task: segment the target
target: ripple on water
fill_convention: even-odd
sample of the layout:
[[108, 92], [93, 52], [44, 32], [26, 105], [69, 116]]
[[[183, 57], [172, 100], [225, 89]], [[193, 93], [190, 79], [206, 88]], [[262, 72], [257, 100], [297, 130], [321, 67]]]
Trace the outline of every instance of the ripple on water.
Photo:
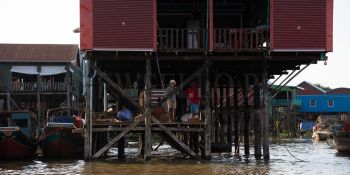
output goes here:
[[[191, 160], [166, 145], [159, 148], [159, 152], [152, 152], [155, 157], [150, 161], [144, 163], [136, 149], [127, 149], [127, 158], [124, 162], [116, 159], [117, 150], [112, 148], [109, 152], [109, 158], [103, 161], [84, 162], [83, 160], [41, 160], [8, 162], [0, 162], [0, 174], [64, 174], [68, 175], [73, 174], [107, 174], [130, 175], [138, 174], [143, 175], [189, 175], [193, 174], [206, 175], [252, 174], [271, 174], [275, 175], [302, 174], [350, 174], [350, 157], [347, 155], [336, 153], [336, 150], [328, 148], [326, 142], [314, 142], [308, 139], [295, 139], [289, 140], [273, 141], [270, 147], [271, 158], [269, 162], [265, 162], [262, 160], [257, 160], [252, 156], [236, 156], [228, 153], [222, 154], [213, 154], [211, 161]], [[255, 153], [252, 148], [251, 153]], [[243, 154], [243, 149], [240, 150]]]

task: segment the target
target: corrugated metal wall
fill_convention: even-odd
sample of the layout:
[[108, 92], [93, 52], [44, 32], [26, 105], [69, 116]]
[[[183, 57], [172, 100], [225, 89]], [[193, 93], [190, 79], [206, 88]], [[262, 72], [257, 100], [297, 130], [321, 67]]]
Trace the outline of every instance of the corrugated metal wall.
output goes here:
[[276, 51], [325, 51], [330, 49], [327, 46], [327, 40], [329, 43], [330, 39], [326, 39], [330, 34], [326, 32], [331, 30], [327, 29], [327, 24], [330, 25], [331, 23], [327, 22], [328, 13], [332, 13], [327, 8], [327, 0], [270, 0], [270, 6], [271, 10], [270, 14], [271, 34], [271, 50]]
[[136, 51], [153, 50], [156, 48], [156, 38], [155, 19], [156, 9], [155, 0], [93, 0], [93, 45], [94, 49], [109, 50], [138, 50]]

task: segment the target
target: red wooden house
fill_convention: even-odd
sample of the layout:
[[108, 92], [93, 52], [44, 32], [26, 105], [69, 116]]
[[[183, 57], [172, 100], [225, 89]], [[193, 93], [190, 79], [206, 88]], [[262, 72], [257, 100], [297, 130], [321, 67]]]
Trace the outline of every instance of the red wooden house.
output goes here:
[[[333, 13], [333, 0], [136, 0], [80, 0], [80, 11], [81, 16], [80, 35], [80, 49], [86, 53], [86, 59], [93, 75], [97, 74], [107, 84], [107, 88], [92, 76], [88, 85], [91, 87], [87, 96], [91, 103], [87, 102], [90, 110], [103, 112], [103, 103], [90, 104], [96, 100], [102, 100], [101, 92], [116, 91], [116, 97], [126, 99], [127, 103], [144, 115], [144, 111], [132, 101], [122, 89], [133, 88], [125, 86], [126, 82], [138, 82], [146, 73], [143, 84], [146, 88], [146, 94], [151, 94], [151, 88], [160, 88], [171, 79], [176, 79], [179, 83], [180, 89], [196, 77], [201, 84], [201, 94], [206, 99], [205, 122], [203, 128], [199, 133], [204, 144], [205, 151], [204, 155], [209, 156], [211, 151], [210, 144], [221, 143], [231, 143], [232, 136], [231, 113], [235, 113], [233, 118], [236, 124], [238, 106], [234, 100], [230, 100], [233, 89], [244, 92], [246, 101], [244, 111], [246, 129], [244, 134], [249, 138], [249, 108], [264, 109], [264, 143], [267, 143], [267, 108], [259, 102], [262, 97], [266, 97], [266, 93], [248, 93], [248, 89], [256, 85], [256, 92], [266, 89], [266, 80], [276, 75], [286, 74], [286, 70], [297, 70], [303, 65], [326, 59], [326, 53], [332, 51]], [[191, 156], [196, 156], [190, 149], [179, 142], [170, 132], [175, 132], [175, 127], [168, 130], [160, 124], [158, 130], [154, 125], [151, 130], [147, 125], [156, 122], [150, 119], [145, 122], [144, 129], [146, 134], [162, 130], [177, 143], [177, 147]], [[98, 157], [111, 146], [102, 144], [100, 151], [92, 153], [87, 146], [86, 156]], [[123, 137], [125, 133], [137, 131], [132, 127], [114, 139], [114, 143]], [[248, 103], [249, 94], [254, 94], [255, 103], [254, 107]], [[234, 127], [235, 137], [238, 137], [238, 125]], [[151, 108], [146, 98], [146, 111]], [[128, 77], [120, 78], [119, 74], [128, 74]], [[150, 151], [145, 151], [145, 157], [149, 157]], [[268, 158], [268, 150], [265, 144], [264, 149]], [[245, 145], [249, 154], [249, 143]], [[146, 150], [149, 143], [145, 140]], [[221, 109], [216, 106], [226, 106]], [[217, 110], [211, 114], [211, 109]], [[95, 132], [92, 127], [89, 132]], [[257, 135], [262, 130], [257, 129]], [[220, 127], [226, 128], [221, 131]]]

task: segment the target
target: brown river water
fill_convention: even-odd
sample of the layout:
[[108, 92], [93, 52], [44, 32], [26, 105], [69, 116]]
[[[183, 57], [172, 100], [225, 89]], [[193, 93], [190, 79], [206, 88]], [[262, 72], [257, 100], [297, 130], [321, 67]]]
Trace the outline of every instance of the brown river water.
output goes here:
[[[42, 159], [25, 161], [0, 162], [0, 174], [67, 174], [96, 174], [107, 175], [111, 174], [122, 175], [214, 175], [245, 174], [274, 174], [278, 175], [311, 174], [350, 175], [350, 155], [339, 154], [335, 149], [330, 149], [326, 142], [314, 142], [309, 139], [283, 139], [281, 140], [272, 140], [270, 146], [270, 153], [271, 159], [267, 163], [262, 160], [256, 160], [253, 156], [247, 157], [228, 154], [215, 154], [210, 161], [194, 160], [186, 158], [182, 155], [166, 146], [162, 146], [154, 155], [155, 156], [152, 160], [144, 162], [138, 156], [135, 150], [128, 148], [127, 159], [122, 162], [112, 156], [104, 160], [85, 162], [82, 160], [46, 160]], [[114, 155], [116, 150], [112, 149], [108, 155]], [[250, 152], [253, 153], [253, 147]], [[242, 148], [241, 152], [244, 152]]]

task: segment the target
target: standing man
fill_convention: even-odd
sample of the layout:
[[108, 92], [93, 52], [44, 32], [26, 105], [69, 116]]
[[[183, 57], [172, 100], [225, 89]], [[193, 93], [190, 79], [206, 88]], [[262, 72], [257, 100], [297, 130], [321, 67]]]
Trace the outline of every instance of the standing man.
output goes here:
[[[175, 117], [176, 107], [177, 106], [176, 101], [176, 96], [175, 94], [173, 95], [167, 99], [167, 105], [168, 111], [167, 109], [168, 114], [169, 122], [171, 122], [175, 121]], [[173, 91], [176, 87], [176, 81], [174, 80], [170, 80], [169, 85], [166, 89], [165, 92], [166, 97], [171, 91]]]
[[187, 97], [190, 110], [193, 118], [198, 118], [199, 116], [199, 108], [200, 100], [198, 94], [198, 88], [195, 82], [192, 82], [190, 87], [185, 91]]

